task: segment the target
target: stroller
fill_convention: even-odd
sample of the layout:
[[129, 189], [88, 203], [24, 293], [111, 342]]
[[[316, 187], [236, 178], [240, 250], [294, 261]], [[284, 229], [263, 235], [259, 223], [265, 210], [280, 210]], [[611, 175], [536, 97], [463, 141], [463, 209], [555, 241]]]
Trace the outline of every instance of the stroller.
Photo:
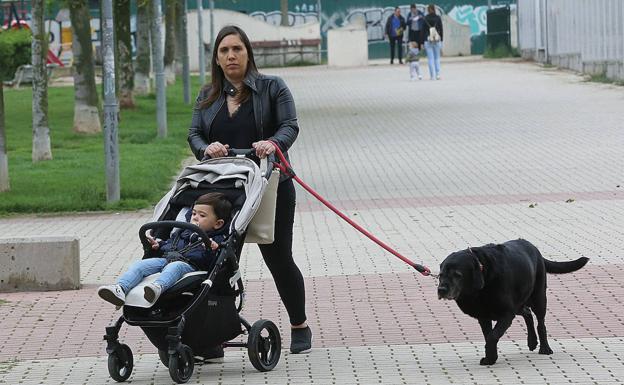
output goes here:
[[[157, 278], [159, 273], [147, 277], [127, 294], [122, 315], [113, 326], [106, 327], [106, 334], [109, 374], [115, 381], [122, 382], [130, 377], [133, 367], [133, 356], [130, 347], [118, 341], [119, 330], [124, 322], [132, 326], [139, 326], [158, 351], [160, 360], [169, 370], [171, 378], [177, 383], [185, 383], [191, 378], [195, 365], [217, 347], [246, 347], [252, 364], [258, 371], [270, 371], [278, 364], [281, 351], [281, 338], [277, 326], [269, 320], [258, 320], [251, 325], [239, 314], [244, 304], [244, 289], [238, 263], [250, 223], [254, 217], [264, 217], [264, 223], [256, 226], [260, 233], [265, 233], [257, 240], [250, 237], [247, 241], [272, 243], [275, 199], [261, 200], [270, 183], [275, 186], [280, 173], [273, 169], [273, 159], [262, 159], [259, 167], [250, 157], [255, 150], [230, 150], [229, 157], [206, 160], [183, 169], [174, 186], [155, 207], [153, 221], [142, 226], [138, 232], [144, 251], [143, 259], [160, 256], [152, 250], [146, 235], [148, 230], [154, 238], [168, 239], [177, 230], [188, 229], [197, 233], [209, 249], [210, 240], [200, 228], [183, 220], [185, 213], [200, 195], [217, 191], [223, 193], [232, 203], [232, 219], [223, 227], [227, 233], [226, 240], [221, 243], [214, 266], [210, 271], [194, 271], [181, 278], [151, 306], [143, 297], [143, 286]], [[247, 334], [247, 342], [230, 341], [242, 334]]]

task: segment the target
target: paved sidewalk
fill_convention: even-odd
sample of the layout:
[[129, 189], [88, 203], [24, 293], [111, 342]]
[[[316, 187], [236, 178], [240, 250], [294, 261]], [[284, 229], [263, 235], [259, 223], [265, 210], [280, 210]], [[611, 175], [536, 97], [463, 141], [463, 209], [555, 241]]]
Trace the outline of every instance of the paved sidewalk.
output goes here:
[[[363, 68], [300, 67], [266, 71], [283, 76], [295, 96], [302, 131], [290, 157], [299, 176], [369, 230], [412, 259], [435, 269], [446, 255], [458, 249], [522, 237], [534, 243], [549, 260], [568, 260], [587, 255], [591, 262], [578, 273], [549, 277], [548, 331], [554, 354], [546, 357], [527, 350], [524, 323], [517, 319], [501, 341], [499, 362], [487, 368], [479, 365], [484, 343], [476, 321], [461, 313], [453, 302], [437, 300], [434, 279], [421, 276], [351, 228], [299, 188], [294, 253], [306, 279], [308, 314], [314, 333], [314, 350], [308, 355], [290, 355], [286, 349], [276, 369], [263, 374], [253, 369], [244, 350], [227, 349], [224, 363], [197, 367], [190, 383], [231, 384], [571, 384], [624, 383], [624, 261], [624, 108], [624, 88], [584, 82], [578, 76], [526, 63], [470, 60], [443, 62], [443, 80], [409, 82], [407, 66], [376, 65]], [[113, 384], [107, 372], [103, 329], [120, 315], [95, 295], [96, 286], [113, 281], [140, 253], [137, 229], [150, 218], [150, 210], [129, 213], [58, 216], [26, 216], [0, 220], [0, 235], [74, 235], [80, 238], [82, 290], [36, 293], [0, 293], [0, 369], [0, 384]], [[269, 318], [281, 328], [284, 347], [289, 346], [288, 318], [256, 246], [248, 245], [241, 259], [248, 295], [244, 316], [249, 320]], [[172, 382], [151, 345], [138, 329], [124, 326], [120, 338], [135, 352], [135, 368], [129, 380], [134, 384], [167, 384]]]

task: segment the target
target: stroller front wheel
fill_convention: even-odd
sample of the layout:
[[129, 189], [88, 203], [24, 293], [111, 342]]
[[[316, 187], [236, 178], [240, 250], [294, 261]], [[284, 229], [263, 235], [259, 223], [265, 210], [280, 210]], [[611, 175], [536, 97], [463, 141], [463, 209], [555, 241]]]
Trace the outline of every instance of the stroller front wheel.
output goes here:
[[264, 372], [272, 370], [277, 364], [280, 358], [281, 352], [281, 339], [279, 331], [275, 324], [269, 320], [258, 320], [253, 325], [249, 333], [247, 346], [248, 350], [249, 358], [253, 366], [259, 371]]
[[194, 368], [194, 356], [192, 350], [189, 346], [182, 344], [177, 353], [169, 357], [169, 364], [168, 366], [170, 375], [173, 381], [177, 383], [186, 383], [192, 375]]
[[118, 348], [108, 355], [108, 370], [111, 378], [118, 382], [125, 382], [130, 376], [133, 369], [133, 357], [132, 352], [128, 345], [124, 344], [120, 344]]
[[167, 350], [164, 350], [158, 349], [158, 352], [159, 358], [161, 362], [164, 366], [168, 368], [169, 366], [169, 356]]

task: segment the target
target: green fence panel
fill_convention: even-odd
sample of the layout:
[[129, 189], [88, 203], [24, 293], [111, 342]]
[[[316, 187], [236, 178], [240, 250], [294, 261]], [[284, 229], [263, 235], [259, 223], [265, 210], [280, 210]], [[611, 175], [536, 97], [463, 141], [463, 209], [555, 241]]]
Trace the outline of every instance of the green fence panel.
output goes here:
[[510, 8], [508, 6], [492, 9], [487, 11], [487, 23], [486, 46], [487, 49], [493, 51], [503, 47], [510, 51], [511, 47], [510, 24]]

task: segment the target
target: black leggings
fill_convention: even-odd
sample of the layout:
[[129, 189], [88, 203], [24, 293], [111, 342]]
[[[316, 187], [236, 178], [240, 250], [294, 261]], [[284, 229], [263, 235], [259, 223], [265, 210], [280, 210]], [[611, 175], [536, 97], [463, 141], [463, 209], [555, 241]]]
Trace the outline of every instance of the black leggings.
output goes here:
[[291, 325], [298, 325], [306, 321], [305, 306], [305, 290], [303, 277], [301, 272], [295, 263], [292, 256], [293, 225], [294, 219], [296, 195], [293, 180], [289, 179], [280, 183], [277, 192], [275, 227], [275, 239], [273, 243], [259, 245], [263, 258], [273, 277], [278, 291], [289, 315]]

